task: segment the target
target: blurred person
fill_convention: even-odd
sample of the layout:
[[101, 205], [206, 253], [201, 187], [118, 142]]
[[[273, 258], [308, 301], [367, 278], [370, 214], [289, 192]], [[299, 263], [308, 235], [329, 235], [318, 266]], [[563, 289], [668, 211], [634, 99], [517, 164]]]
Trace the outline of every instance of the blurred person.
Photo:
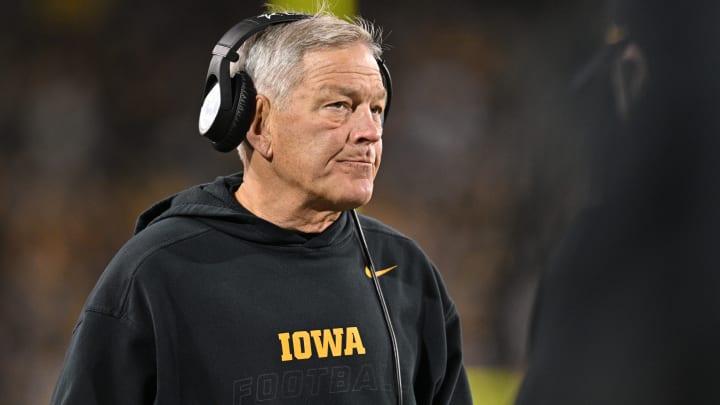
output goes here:
[[370, 201], [381, 158], [383, 122], [390, 104], [390, 77], [381, 58], [380, 29], [361, 19], [350, 23], [323, 11], [313, 15], [282, 13], [247, 18], [229, 30], [213, 50], [199, 127], [219, 151], [239, 150], [244, 171], [181, 192], [154, 205], [139, 217], [133, 238], [113, 258], [90, 295], [78, 320], [51, 402], [55, 404], [338, 403], [466, 404], [472, 402], [462, 359], [459, 316], [437, 269], [414, 241], [374, 219], [356, 214], [354, 210]]
[[613, 20], [608, 31], [608, 45], [574, 81], [577, 99], [592, 104], [590, 123], [594, 162], [593, 192], [590, 202], [574, 223], [539, 283], [531, 325], [528, 368], [516, 401], [517, 405], [554, 404], [634, 404], [719, 404], [720, 396], [714, 382], [720, 373], [720, 280], [719, 265], [720, 190], [718, 186], [720, 141], [720, 82], [716, 72], [720, 65], [717, 19], [720, 15], [719, 3], [696, 1], [680, 2], [635, 0], [611, 3]]

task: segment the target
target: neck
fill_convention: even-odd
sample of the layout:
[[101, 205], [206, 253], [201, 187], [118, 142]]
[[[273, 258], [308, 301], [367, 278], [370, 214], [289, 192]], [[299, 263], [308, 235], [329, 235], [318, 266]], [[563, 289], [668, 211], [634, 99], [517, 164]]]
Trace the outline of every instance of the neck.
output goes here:
[[290, 196], [278, 195], [266, 192], [252, 181], [246, 182], [244, 181], [234, 194], [240, 204], [256, 216], [281, 228], [300, 231], [306, 233], [319, 233], [323, 231], [338, 219], [342, 212], [336, 211], [320, 211], [312, 208], [307, 204]]

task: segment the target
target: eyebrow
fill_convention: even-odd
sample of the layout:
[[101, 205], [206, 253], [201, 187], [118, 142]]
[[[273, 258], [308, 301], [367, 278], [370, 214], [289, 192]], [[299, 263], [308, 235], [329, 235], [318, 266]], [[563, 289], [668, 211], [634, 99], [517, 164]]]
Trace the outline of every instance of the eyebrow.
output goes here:
[[[352, 88], [343, 86], [335, 85], [329, 85], [321, 88], [321, 92], [325, 94], [332, 93], [338, 93], [342, 95], [352, 98], [360, 93], [358, 91]], [[375, 93], [374, 96], [380, 99], [385, 99], [387, 96], [387, 92], [384, 87], [382, 90]]]

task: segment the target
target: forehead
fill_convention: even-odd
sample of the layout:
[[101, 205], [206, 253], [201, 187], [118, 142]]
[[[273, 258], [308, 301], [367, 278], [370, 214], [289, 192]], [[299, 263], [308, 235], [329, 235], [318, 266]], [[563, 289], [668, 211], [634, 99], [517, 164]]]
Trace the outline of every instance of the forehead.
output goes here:
[[364, 44], [358, 43], [349, 46], [335, 49], [319, 49], [308, 51], [303, 55], [302, 64], [304, 81], [313, 82], [329, 80], [334, 78], [340, 80], [381, 80], [379, 68], [371, 50]]

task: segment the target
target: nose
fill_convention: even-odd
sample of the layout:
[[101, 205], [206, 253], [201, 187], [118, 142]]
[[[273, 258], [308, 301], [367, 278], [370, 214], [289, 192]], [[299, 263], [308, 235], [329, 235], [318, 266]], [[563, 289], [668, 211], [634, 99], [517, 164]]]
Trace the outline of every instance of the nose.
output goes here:
[[356, 109], [353, 114], [353, 123], [352, 134], [353, 138], [356, 142], [363, 143], [363, 142], [374, 143], [380, 141], [382, 134], [382, 122], [379, 114], [374, 114], [369, 106], [364, 106]]

